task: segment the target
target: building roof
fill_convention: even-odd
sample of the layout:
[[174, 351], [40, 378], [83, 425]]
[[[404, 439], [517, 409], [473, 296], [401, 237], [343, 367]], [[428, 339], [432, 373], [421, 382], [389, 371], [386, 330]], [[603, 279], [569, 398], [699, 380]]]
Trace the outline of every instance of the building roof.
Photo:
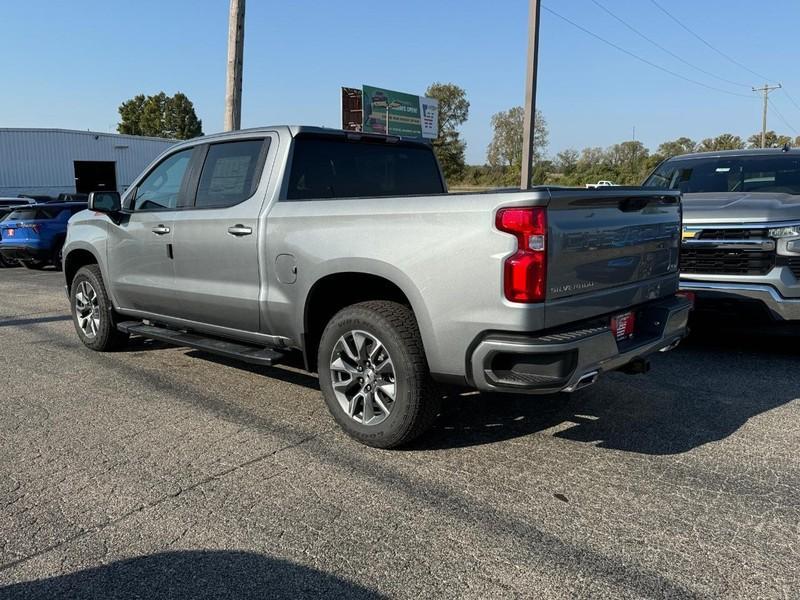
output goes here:
[[181, 141], [176, 139], [166, 138], [134, 135], [109, 132], [98, 132], [87, 130], [76, 130], [57, 128], [0, 128], [0, 136], [4, 133], [47, 133], [70, 134], [78, 134], [94, 136], [109, 137], [117, 139], [142, 140], [154, 141], [173, 144]]

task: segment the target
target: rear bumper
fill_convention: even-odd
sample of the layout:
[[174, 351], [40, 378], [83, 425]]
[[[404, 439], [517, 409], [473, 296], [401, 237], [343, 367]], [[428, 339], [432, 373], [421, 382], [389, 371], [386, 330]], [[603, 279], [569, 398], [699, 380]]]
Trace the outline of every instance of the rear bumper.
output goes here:
[[791, 299], [783, 297], [774, 287], [764, 284], [688, 281], [682, 280], [680, 289], [695, 292], [700, 298], [748, 301], [760, 301], [768, 310], [774, 320], [800, 320], [800, 298]]
[[14, 260], [49, 260], [52, 256], [52, 251], [35, 245], [17, 244], [2, 244], [0, 247], [0, 255], [7, 259]]
[[530, 336], [498, 332], [488, 332], [477, 340], [468, 360], [472, 385], [479, 390], [541, 394], [571, 391], [603, 372], [617, 369], [660, 350], [672, 349], [687, 333], [687, 325], [691, 302], [681, 296], [673, 296], [636, 307], [638, 330], [634, 338], [618, 343], [608, 325], [608, 318], [597, 319], [541, 336]]

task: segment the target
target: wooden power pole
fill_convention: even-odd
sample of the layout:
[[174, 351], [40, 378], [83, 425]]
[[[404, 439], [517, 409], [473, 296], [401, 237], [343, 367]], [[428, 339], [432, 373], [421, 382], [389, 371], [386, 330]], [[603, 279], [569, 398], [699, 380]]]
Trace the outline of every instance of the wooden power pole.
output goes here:
[[763, 92], [763, 103], [762, 124], [761, 149], [766, 147], [767, 116], [769, 97], [769, 93], [774, 90], [779, 89], [782, 87], [780, 83], [775, 86], [770, 86], [767, 84], [760, 88], [752, 87], [753, 92]]
[[540, 0], [529, 0], [529, 31], [527, 65], [525, 97], [523, 141], [520, 189], [529, 189], [532, 183], [533, 165], [532, 165], [536, 107], [536, 97], [538, 58], [538, 47], [540, 12]]
[[241, 114], [242, 80], [244, 34], [245, 0], [231, 0], [230, 5], [229, 22], [227, 68], [226, 99], [224, 127], [225, 131], [237, 130], [241, 128]]

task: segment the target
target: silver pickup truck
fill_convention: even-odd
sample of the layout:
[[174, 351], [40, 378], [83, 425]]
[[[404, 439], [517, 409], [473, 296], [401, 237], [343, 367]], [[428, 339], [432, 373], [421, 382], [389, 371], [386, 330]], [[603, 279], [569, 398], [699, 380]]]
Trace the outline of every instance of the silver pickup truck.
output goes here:
[[90, 349], [105, 351], [118, 347], [135, 334], [267, 366], [280, 362], [288, 353], [301, 352], [308, 370], [319, 373], [321, 391], [335, 419], [348, 434], [368, 445], [393, 448], [420, 435], [437, 415], [442, 384], [497, 391], [539, 394], [580, 389], [608, 370], [646, 371], [648, 354], [675, 346], [685, 334], [690, 302], [677, 294], [681, 209], [679, 193], [616, 188], [595, 191], [544, 188], [494, 193], [448, 194], [431, 146], [403, 139], [316, 128], [280, 126], [205, 137], [177, 145], [156, 160], [123, 195], [98, 192], [90, 196], [89, 209], [71, 218], [63, 255], [67, 289], [77, 335]]
[[743, 315], [747, 306], [752, 306], [769, 319], [779, 321], [800, 319], [800, 150], [786, 149], [741, 150], [685, 155], [669, 159], [657, 168], [644, 184], [649, 188], [681, 191], [683, 195], [684, 220], [681, 266], [681, 288], [697, 294], [698, 308]]

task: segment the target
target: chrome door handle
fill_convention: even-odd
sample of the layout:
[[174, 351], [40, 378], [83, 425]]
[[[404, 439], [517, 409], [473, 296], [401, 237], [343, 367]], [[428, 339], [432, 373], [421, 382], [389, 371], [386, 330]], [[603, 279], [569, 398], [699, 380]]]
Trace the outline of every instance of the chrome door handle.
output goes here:
[[162, 235], [170, 233], [170, 228], [163, 225], [157, 225], [159, 226], [153, 228], [152, 231], [153, 233], [158, 235]]
[[242, 236], [251, 235], [253, 231], [251, 227], [244, 226], [240, 224], [236, 225], [228, 228], [228, 233], [235, 236]]

